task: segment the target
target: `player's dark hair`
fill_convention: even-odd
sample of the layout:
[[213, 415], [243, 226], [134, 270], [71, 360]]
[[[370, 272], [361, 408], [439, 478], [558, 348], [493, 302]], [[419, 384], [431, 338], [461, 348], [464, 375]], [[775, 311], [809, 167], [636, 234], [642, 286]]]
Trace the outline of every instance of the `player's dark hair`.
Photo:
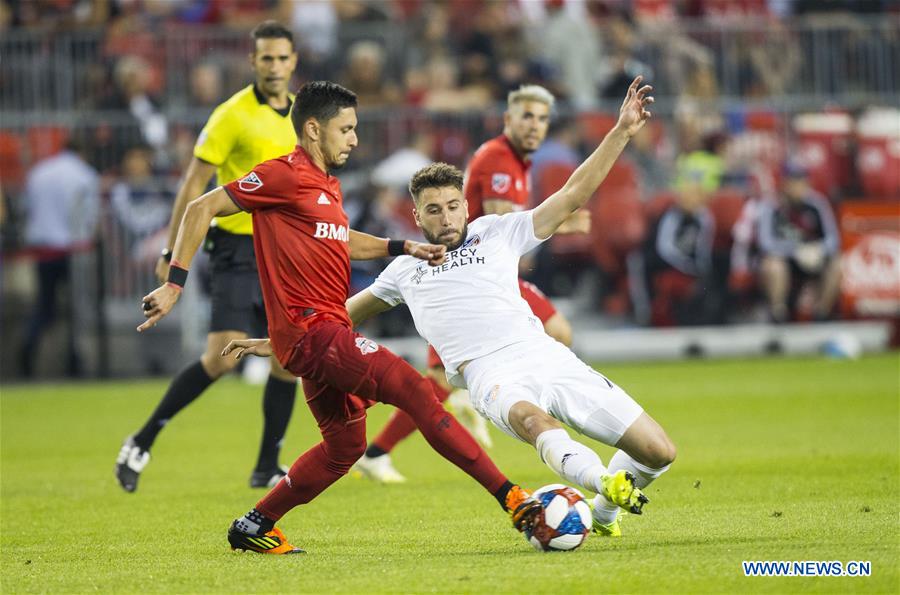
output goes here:
[[409, 185], [409, 192], [417, 203], [421, 191], [427, 188], [438, 188], [451, 186], [461, 191], [463, 187], [463, 173], [456, 167], [446, 163], [436, 162], [418, 170], [413, 176]]
[[291, 43], [292, 49], [295, 47], [292, 31], [278, 22], [273, 20], [266, 20], [259, 24], [251, 31], [250, 36], [253, 43], [255, 52], [256, 41], [260, 39], [273, 39], [282, 38], [286, 39]]
[[303, 124], [310, 118], [316, 119], [319, 123], [324, 124], [337, 115], [343, 108], [357, 108], [357, 98], [356, 94], [340, 85], [329, 81], [312, 81], [303, 85], [297, 93], [291, 115], [293, 125], [298, 138], [301, 137]]

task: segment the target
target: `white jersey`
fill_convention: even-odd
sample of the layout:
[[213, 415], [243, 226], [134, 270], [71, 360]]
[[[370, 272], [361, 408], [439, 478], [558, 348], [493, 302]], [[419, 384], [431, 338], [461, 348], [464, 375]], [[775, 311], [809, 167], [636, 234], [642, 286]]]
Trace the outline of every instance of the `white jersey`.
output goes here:
[[520, 294], [518, 283], [518, 263], [521, 256], [544, 241], [535, 237], [531, 210], [501, 215], [483, 216], [470, 223], [466, 239], [460, 247], [450, 252], [442, 265], [432, 267], [422, 260], [409, 256], [399, 256], [382, 272], [369, 289], [375, 297], [393, 306], [404, 302], [409, 307], [418, 333], [435, 348], [445, 366], [448, 379], [456, 386], [464, 386], [457, 368], [464, 363], [494, 352], [511, 344], [545, 338], [543, 327]]

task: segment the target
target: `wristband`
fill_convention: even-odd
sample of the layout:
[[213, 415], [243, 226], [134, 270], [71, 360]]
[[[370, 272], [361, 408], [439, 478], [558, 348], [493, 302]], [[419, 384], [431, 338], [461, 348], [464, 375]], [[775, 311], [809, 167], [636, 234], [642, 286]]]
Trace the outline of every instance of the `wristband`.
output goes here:
[[388, 239], [387, 251], [389, 256], [397, 256], [406, 254], [405, 247], [405, 240], [392, 240]]
[[172, 257], [172, 250], [168, 249], [169, 248], [164, 248], [161, 252], [160, 256], [168, 263], [171, 263]]
[[185, 285], [188, 274], [188, 270], [182, 267], [173, 261], [170, 265], [168, 274], [167, 283], [175, 285], [181, 288]]

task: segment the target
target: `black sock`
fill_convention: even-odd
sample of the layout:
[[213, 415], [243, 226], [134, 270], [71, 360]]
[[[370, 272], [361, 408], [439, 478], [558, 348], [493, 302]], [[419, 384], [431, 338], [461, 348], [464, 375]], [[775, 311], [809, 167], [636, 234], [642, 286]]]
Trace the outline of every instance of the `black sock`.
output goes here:
[[296, 380], [284, 381], [271, 374], [268, 378], [264, 393], [263, 402], [264, 427], [256, 471], [268, 471], [276, 468], [282, 443], [292, 412], [296, 395]]
[[506, 499], [509, 492], [514, 486], [514, 484], [507, 480], [493, 495], [497, 500], [505, 512], [507, 510], [506, 505]]
[[372, 458], [375, 458], [387, 454], [387, 452], [373, 444], [368, 446], [365, 452], [365, 456]]
[[161, 430], [168, 421], [198, 397], [215, 380], [210, 378], [199, 360], [183, 369], [174, 379], [156, 409], [143, 427], [133, 438], [136, 444], [145, 450], [149, 450]]

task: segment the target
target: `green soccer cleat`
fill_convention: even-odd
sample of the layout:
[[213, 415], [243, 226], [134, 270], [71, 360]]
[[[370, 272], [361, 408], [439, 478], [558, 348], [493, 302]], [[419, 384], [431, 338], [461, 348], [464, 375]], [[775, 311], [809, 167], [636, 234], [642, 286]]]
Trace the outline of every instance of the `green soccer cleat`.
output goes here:
[[643, 506], [650, 501], [634, 484], [634, 475], [627, 471], [621, 470], [612, 475], [605, 475], [601, 477], [602, 487], [603, 488], [602, 495], [610, 502], [633, 514], [641, 515]]
[[608, 524], [601, 524], [597, 519], [593, 519], [592, 526], [593, 532], [604, 537], [621, 537], [622, 535], [619, 519], [617, 517], [614, 521]]

